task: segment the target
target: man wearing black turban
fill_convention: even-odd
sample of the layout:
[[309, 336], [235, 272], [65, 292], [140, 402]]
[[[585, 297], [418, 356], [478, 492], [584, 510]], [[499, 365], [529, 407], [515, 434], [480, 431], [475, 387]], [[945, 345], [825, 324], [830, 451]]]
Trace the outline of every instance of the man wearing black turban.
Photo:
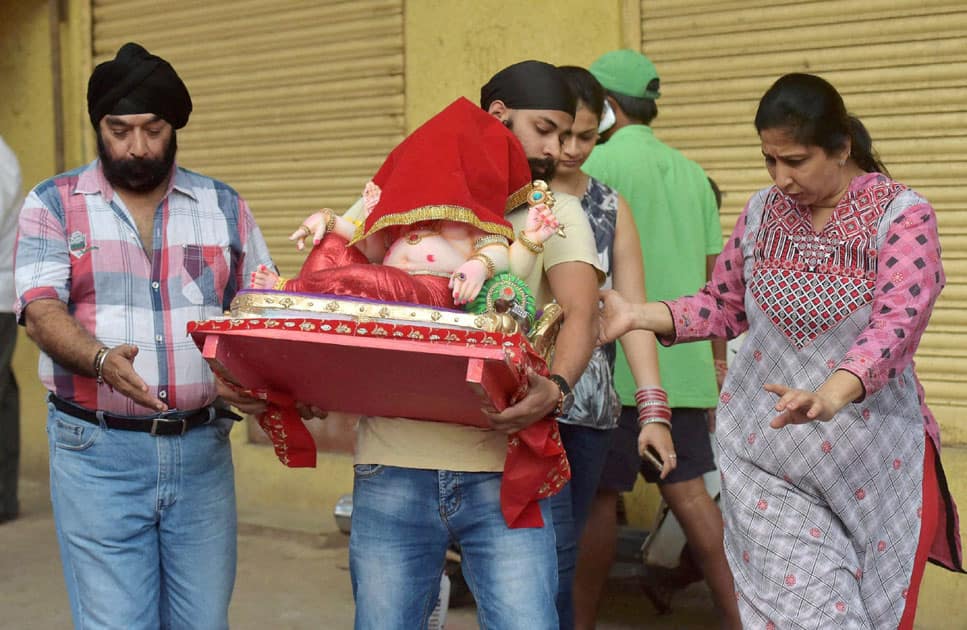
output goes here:
[[154, 628], [169, 627], [228, 628], [227, 613], [235, 576], [236, 542], [235, 490], [228, 432], [237, 416], [226, 408], [225, 401], [248, 413], [261, 413], [265, 405], [233, 393], [217, 380], [196, 348], [183, 342], [187, 321], [219, 316], [258, 265], [272, 265], [266, 244], [245, 201], [226, 184], [175, 166], [175, 130], [186, 125], [192, 107], [188, 90], [169, 63], [129, 42], [112, 59], [97, 66], [89, 81], [88, 110], [97, 134], [99, 159], [77, 170], [57, 175], [33, 188], [21, 209], [15, 272], [17, 318], [42, 351], [39, 372], [48, 394], [52, 502], [72, 614], [76, 627]]
[[523, 146], [530, 162], [533, 178], [549, 181], [553, 176], [560, 153], [561, 141], [572, 125], [576, 109], [576, 100], [558, 68], [545, 62], [530, 60], [511, 65], [495, 74], [481, 89], [481, 107], [497, 117], [516, 134]]
[[[172, 66], [162, 58], [151, 54], [139, 44], [127, 43], [119, 49], [114, 59], [98, 64], [89, 80], [87, 97], [89, 117], [97, 133], [98, 153], [106, 179], [116, 187], [138, 193], [157, 192], [166, 183], [174, 162], [177, 145], [175, 130], [186, 126], [193, 104], [186, 87]], [[132, 147], [131, 141], [138, 140], [140, 135], [146, 142]], [[161, 135], [169, 136], [165, 127], [170, 127], [170, 140], [161, 141]], [[125, 142], [117, 142], [123, 132]], [[149, 202], [161, 197], [155, 193]]]
[[[357, 429], [353, 515], [350, 565], [356, 608], [356, 628], [390, 630], [426, 627], [427, 603], [437, 596], [446, 545], [453, 540], [461, 546], [462, 569], [476, 597], [479, 616], [489, 627], [505, 629], [559, 630], [555, 596], [559, 582], [555, 535], [548, 498], [538, 501], [540, 526], [508, 527], [501, 509], [502, 477], [509, 433], [524, 441], [521, 430], [546, 417], [564, 415], [571, 399], [570, 388], [586, 368], [596, 335], [599, 261], [591, 229], [581, 203], [575, 196], [555, 193], [554, 214], [565, 229], [566, 238], [555, 236], [533, 250], [539, 262], [525, 279], [541, 306], [555, 299], [566, 315], [557, 338], [550, 379], [532, 373], [525, 396], [501, 412], [486, 409], [493, 431], [462, 425], [397, 418], [361, 418]], [[529, 157], [534, 178], [549, 178], [560, 155], [562, 139], [572, 126], [576, 103], [561, 72], [551, 64], [527, 60], [499, 71], [481, 90], [481, 107], [511, 129]], [[525, 227], [527, 206], [512, 208], [506, 215], [516, 234]], [[344, 214], [348, 218], [364, 218], [364, 204], [359, 203]], [[564, 479], [549, 479], [547, 485], [558, 487]], [[309, 227], [318, 227], [319, 217]]]

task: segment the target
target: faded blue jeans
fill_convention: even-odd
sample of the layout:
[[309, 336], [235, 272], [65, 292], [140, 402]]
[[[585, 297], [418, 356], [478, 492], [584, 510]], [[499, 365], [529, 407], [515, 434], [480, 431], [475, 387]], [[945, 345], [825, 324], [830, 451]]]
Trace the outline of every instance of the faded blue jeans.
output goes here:
[[580, 541], [610, 448], [613, 429], [600, 429], [560, 422], [559, 429], [571, 469], [571, 479], [559, 493], [550, 498], [556, 538], [559, 579], [556, 601], [561, 630], [570, 630], [574, 627], [573, 586]]
[[147, 433], [109, 429], [73, 417], [49, 405], [47, 428], [50, 452], [50, 489], [63, 567], [75, 629], [156, 630], [160, 628], [228, 629], [227, 611], [234, 584], [236, 564], [236, 514], [233, 465], [228, 437], [234, 421], [223, 417], [179, 436], [152, 436]]
[[499, 508], [501, 474], [415, 469], [376, 465], [356, 465], [350, 545], [350, 565], [356, 609], [355, 630], [412, 630], [424, 628], [437, 601], [446, 550], [452, 540], [460, 545], [462, 572], [476, 600], [480, 628], [498, 630], [558, 630], [555, 602], [557, 575], [554, 530], [550, 522], [550, 511], [546, 500], [540, 503], [545, 527], [509, 529]]

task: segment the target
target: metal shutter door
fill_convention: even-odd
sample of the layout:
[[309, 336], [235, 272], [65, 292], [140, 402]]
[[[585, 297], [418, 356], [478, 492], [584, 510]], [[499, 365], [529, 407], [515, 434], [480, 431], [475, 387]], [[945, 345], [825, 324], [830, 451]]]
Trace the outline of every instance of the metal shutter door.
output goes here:
[[171, 62], [188, 86], [195, 106], [191, 120], [179, 134], [179, 164], [222, 180], [236, 188], [249, 202], [283, 274], [296, 273], [304, 257], [286, 238], [307, 214], [326, 205], [341, 212], [353, 202], [386, 155], [404, 137], [403, 19], [402, 0], [354, 0], [346, 2], [301, 0], [268, 3], [261, 0], [94, 0], [92, 7], [94, 63], [109, 59], [125, 41], [136, 41]]
[[960, 1], [898, 0], [888, 3], [863, 0], [804, 2], [766, 2], [758, 0], [708, 0], [683, 3], [676, 0], [641, 0], [641, 49], [654, 60], [662, 78], [662, 96], [655, 134], [700, 163], [724, 190], [722, 229], [728, 234], [750, 193], [771, 183], [763, 165], [753, 121], [759, 97], [780, 74], [799, 71], [821, 74], [838, 88], [851, 111], [865, 121], [880, 155], [895, 178], [921, 192], [937, 209], [948, 281], [920, 347], [916, 362], [932, 408], [945, 428], [947, 441], [967, 442], [967, 422], [961, 419], [967, 405], [967, 390], [961, 384], [967, 377], [967, 187], [967, 5]]

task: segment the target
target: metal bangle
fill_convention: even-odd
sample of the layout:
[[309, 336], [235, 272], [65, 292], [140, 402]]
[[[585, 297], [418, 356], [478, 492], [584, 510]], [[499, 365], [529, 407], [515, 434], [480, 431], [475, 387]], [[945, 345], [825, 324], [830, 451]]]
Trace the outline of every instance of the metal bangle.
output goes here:
[[110, 351], [110, 347], [104, 346], [98, 350], [94, 360], [94, 368], [97, 384], [104, 384], [103, 373], [103, 368], [106, 358]]
[[496, 234], [489, 234], [475, 240], [473, 248], [476, 252], [489, 245], [500, 245], [504, 247], [509, 247], [509, 243], [506, 237]]
[[328, 210], [325, 214], [327, 215], [327, 219], [325, 225], [325, 230], [326, 234], [333, 232], [336, 224], [337, 219], [335, 214]]
[[653, 424], [662, 424], [668, 427], [670, 431], [672, 426], [670, 421], [663, 418], [657, 417], [651, 417], [643, 420], [639, 418], [639, 427], [643, 429], [646, 425]]
[[478, 253], [471, 256], [469, 260], [478, 260], [484, 264], [487, 270], [487, 275], [488, 279], [493, 277], [496, 272], [496, 264], [490, 257], [482, 253]]
[[544, 251], [544, 247], [543, 243], [538, 243], [527, 237], [524, 231], [522, 229], [518, 234], [517, 240], [527, 249], [534, 254], [539, 254]]

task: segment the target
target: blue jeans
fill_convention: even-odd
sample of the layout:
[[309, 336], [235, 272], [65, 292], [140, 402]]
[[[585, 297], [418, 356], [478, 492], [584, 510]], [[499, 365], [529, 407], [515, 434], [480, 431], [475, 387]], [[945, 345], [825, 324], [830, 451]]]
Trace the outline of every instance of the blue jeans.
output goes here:
[[501, 473], [477, 473], [414, 469], [375, 465], [355, 465], [350, 552], [350, 567], [356, 608], [355, 630], [411, 630], [424, 628], [437, 601], [446, 550], [451, 541], [460, 544], [462, 572], [476, 600], [480, 628], [504, 630], [557, 630], [558, 624], [554, 601], [557, 582], [554, 531], [549, 525], [550, 512], [546, 500], [540, 505], [545, 527], [508, 529], [499, 508]]
[[227, 611], [236, 575], [236, 516], [233, 465], [228, 437], [234, 421], [223, 417], [179, 436], [155, 437], [145, 433], [110, 429], [80, 420], [49, 405], [47, 428], [50, 452], [50, 486], [56, 528], [74, 624], [79, 629], [156, 630], [160, 628], [228, 629]]
[[556, 601], [561, 630], [570, 630], [574, 625], [574, 619], [572, 591], [580, 540], [609, 450], [613, 431], [563, 423], [558, 424], [571, 470], [571, 479], [559, 493], [550, 498], [555, 533], [558, 568], [558, 590]]

